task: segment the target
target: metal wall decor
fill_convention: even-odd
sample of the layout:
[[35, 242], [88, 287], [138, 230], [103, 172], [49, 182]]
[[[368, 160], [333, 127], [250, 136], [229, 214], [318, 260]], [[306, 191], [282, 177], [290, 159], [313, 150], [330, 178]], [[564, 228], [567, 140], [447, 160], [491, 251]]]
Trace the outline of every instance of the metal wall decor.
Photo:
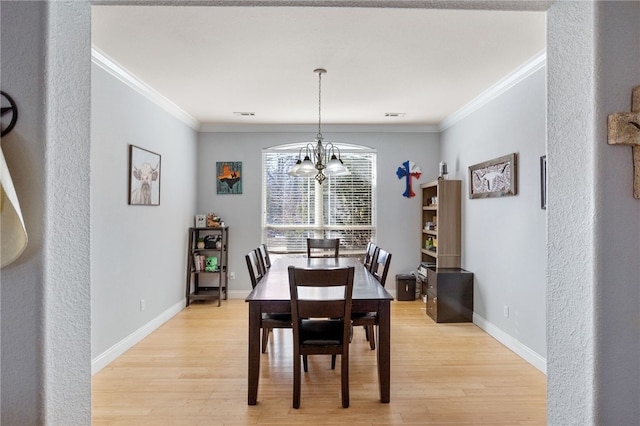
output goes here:
[[3, 137], [9, 133], [14, 127], [17, 121], [18, 117], [18, 111], [17, 106], [14, 100], [8, 94], [3, 91], [0, 91], [1, 99], [1, 110], [0, 114], [2, 123], [0, 137]]
[[471, 199], [478, 198], [499, 197], [517, 195], [517, 161], [516, 154], [514, 153], [505, 156], [474, 165], [469, 167], [469, 196]]

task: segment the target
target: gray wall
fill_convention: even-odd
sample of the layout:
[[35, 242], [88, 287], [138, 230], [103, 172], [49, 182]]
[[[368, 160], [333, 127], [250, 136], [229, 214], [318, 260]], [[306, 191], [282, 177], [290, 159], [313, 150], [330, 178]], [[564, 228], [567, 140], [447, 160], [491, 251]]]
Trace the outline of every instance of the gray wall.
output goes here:
[[[546, 69], [542, 68], [483, 107], [444, 131], [442, 135], [442, 157], [448, 162], [450, 177], [463, 180], [462, 216], [463, 220], [463, 242], [462, 267], [474, 273], [474, 321], [543, 370], [546, 356], [545, 328], [546, 266], [546, 211], [540, 207], [540, 156], [546, 154]], [[518, 191], [517, 196], [480, 199], [469, 199], [469, 166], [512, 153], [517, 153], [517, 181]], [[504, 305], [510, 309], [508, 319], [503, 314]]]
[[[193, 225], [193, 214], [196, 203], [196, 158], [197, 136], [195, 131], [94, 63], [92, 68], [91, 193], [91, 278], [92, 360], [177, 304], [177, 309], [184, 307], [184, 285], [188, 227]], [[161, 155], [160, 206], [128, 206], [129, 147], [130, 143]], [[145, 300], [145, 311], [140, 310], [140, 300]]]
[[[236, 280], [230, 282], [230, 294], [235, 297], [245, 297], [251, 288], [244, 257], [245, 253], [261, 244], [262, 192], [262, 149], [278, 145], [312, 140], [317, 132], [310, 126], [308, 132], [300, 133], [277, 131], [263, 132], [201, 133], [199, 138], [198, 161], [198, 212], [204, 213], [215, 212], [230, 226], [230, 251], [229, 270], [236, 273]], [[421, 179], [413, 184], [416, 195], [419, 184], [436, 178], [438, 173], [439, 149], [439, 133], [394, 133], [376, 132], [338, 133], [323, 129], [326, 140], [366, 146], [377, 149], [377, 206], [377, 244], [393, 253], [387, 284], [390, 290], [395, 291], [395, 274], [410, 272], [415, 269], [419, 261], [420, 233], [420, 196], [408, 198], [402, 196], [406, 184], [396, 176], [396, 170], [404, 161], [411, 160], [420, 166], [423, 172]], [[243, 161], [243, 195], [216, 195], [215, 161]]]

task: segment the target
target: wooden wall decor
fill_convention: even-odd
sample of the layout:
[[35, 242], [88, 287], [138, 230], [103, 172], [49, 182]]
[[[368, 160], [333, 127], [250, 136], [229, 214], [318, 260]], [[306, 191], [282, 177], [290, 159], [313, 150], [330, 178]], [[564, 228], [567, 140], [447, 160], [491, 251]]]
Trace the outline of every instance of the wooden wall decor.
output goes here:
[[634, 174], [633, 188], [634, 198], [640, 199], [640, 86], [635, 86], [632, 91], [632, 107], [630, 113], [615, 113], [608, 116], [608, 144], [613, 145], [628, 145], [632, 147]]

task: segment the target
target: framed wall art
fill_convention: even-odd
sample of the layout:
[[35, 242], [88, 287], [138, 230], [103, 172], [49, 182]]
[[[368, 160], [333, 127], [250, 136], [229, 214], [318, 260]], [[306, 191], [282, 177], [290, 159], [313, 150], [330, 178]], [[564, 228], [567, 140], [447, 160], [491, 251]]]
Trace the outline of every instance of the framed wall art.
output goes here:
[[541, 195], [541, 208], [546, 210], [547, 206], [547, 159], [546, 155], [540, 157], [540, 173]]
[[478, 198], [499, 197], [517, 195], [517, 155], [514, 153], [508, 155], [474, 165], [469, 167], [469, 196], [471, 199]]
[[242, 162], [237, 161], [235, 162], [216, 162], [216, 178], [217, 194], [242, 194]]
[[142, 148], [133, 145], [129, 145], [129, 205], [147, 205], [156, 206], [160, 205], [161, 159], [160, 155]]

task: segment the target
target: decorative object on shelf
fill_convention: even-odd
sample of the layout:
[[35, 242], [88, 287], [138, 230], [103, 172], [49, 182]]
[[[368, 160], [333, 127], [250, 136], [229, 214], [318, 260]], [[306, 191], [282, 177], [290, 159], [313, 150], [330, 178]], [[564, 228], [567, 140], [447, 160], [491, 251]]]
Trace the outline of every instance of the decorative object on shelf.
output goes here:
[[18, 111], [17, 106], [15, 102], [12, 97], [3, 91], [0, 91], [1, 101], [1, 109], [0, 114], [2, 122], [0, 136], [3, 137], [7, 135], [14, 127], [17, 121], [18, 117]]
[[608, 144], [613, 145], [627, 145], [632, 147], [634, 176], [633, 185], [633, 194], [635, 199], [640, 199], [640, 86], [637, 86], [632, 89], [632, 107], [630, 113], [615, 113], [608, 116]]
[[[313, 71], [318, 74], [319, 83], [318, 98], [318, 132], [316, 136], [315, 143], [308, 143], [305, 147], [300, 149], [298, 160], [289, 173], [290, 176], [299, 177], [311, 177], [315, 176], [316, 181], [321, 185], [327, 176], [344, 176], [350, 174], [349, 170], [344, 165], [340, 157], [340, 153], [339, 148], [330, 142], [323, 145], [323, 137], [321, 131], [321, 81], [322, 75], [326, 73], [326, 69], [318, 68]], [[302, 149], [306, 149], [304, 160], [300, 160]], [[310, 159], [313, 155], [313, 161]], [[336, 158], [336, 151], [338, 155]]]
[[205, 247], [205, 243], [204, 238], [199, 238], [197, 242], [197, 248], [200, 249], [204, 249]]
[[447, 178], [448, 172], [447, 163], [443, 161], [442, 160], [439, 164], [439, 178], [437, 179], [443, 180]]
[[232, 162], [216, 162], [217, 180], [216, 178], [217, 186], [217, 194], [242, 194], [242, 162], [238, 161]]
[[222, 226], [222, 222], [220, 217], [214, 213], [209, 213], [206, 218], [206, 226], [209, 227], [214, 228]]
[[27, 245], [28, 237], [24, 221], [16, 192], [1, 147], [0, 149], [0, 216], [1, 234], [0, 267], [4, 267], [15, 261], [22, 253]]
[[546, 197], [547, 189], [547, 173], [546, 169], [547, 169], [546, 165], [547, 161], [546, 159], [546, 155], [540, 157], [540, 173], [541, 195], [541, 208], [546, 210], [547, 204], [547, 195]]
[[206, 258], [206, 262], [205, 271], [212, 272], [218, 271], [218, 261], [217, 257], [212, 256]]
[[403, 162], [401, 167], [398, 167], [396, 174], [399, 179], [405, 178], [405, 191], [402, 195], [405, 197], [410, 198], [416, 196], [412, 189], [412, 178], [419, 179], [421, 175], [421, 170], [414, 162], [408, 161]]
[[195, 217], [195, 227], [206, 227], [206, 215], [204, 214], [196, 214]]
[[514, 153], [505, 156], [474, 165], [469, 167], [469, 173], [470, 191], [469, 195], [471, 199], [508, 196], [517, 194], [517, 173], [516, 154]]
[[160, 205], [160, 173], [161, 157], [160, 155], [139, 147], [129, 144], [129, 205], [149, 205], [156, 206]]

